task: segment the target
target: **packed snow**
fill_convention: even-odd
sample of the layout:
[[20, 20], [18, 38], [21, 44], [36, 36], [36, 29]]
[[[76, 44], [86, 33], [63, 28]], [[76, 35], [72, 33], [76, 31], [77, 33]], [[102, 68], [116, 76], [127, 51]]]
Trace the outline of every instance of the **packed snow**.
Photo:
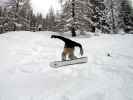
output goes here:
[[[58, 33], [50, 32], [28, 32], [22, 31], [24, 32], [11, 32], [4, 34], [0, 34], [0, 77], [0, 100], [133, 100], [133, 94], [132, 96], [133, 90], [133, 35], [125, 34], [109, 35], [101, 34], [96, 36], [94, 35], [79, 36], [75, 38], [68, 37], [82, 44], [84, 49], [84, 56], [88, 56], [88, 63], [68, 66], [57, 68], [52, 68], [49, 66], [50, 62], [62, 59], [61, 58], [61, 53], [63, 49], [64, 43], [57, 39], [51, 39], [50, 36]], [[80, 57], [78, 48], [76, 48], [76, 56]]]

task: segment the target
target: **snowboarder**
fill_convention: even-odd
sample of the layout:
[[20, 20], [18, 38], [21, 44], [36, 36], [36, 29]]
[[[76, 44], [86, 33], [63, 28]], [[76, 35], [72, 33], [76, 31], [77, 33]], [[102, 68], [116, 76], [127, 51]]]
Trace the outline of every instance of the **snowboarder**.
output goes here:
[[79, 47], [80, 49], [80, 53], [82, 57], [83, 53], [83, 49], [81, 44], [76, 42], [64, 37], [56, 35], [52, 35], [51, 38], [57, 38], [65, 42], [64, 49], [62, 53], [62, 61], [67, 60], [67, 58], [66, 60], [68, 54], [68, 58], [71, 60], [78, 58], [74, 55], [74, 53], [75, 47]]

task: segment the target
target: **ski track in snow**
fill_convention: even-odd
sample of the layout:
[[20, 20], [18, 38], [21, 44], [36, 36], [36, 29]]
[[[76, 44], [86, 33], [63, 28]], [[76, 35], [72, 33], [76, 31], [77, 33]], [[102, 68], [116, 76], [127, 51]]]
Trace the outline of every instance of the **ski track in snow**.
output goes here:
[[[132, 96], [133, 88], [133, 52], [132, 54], [133, 48], [133, 35], [107, 35], [93, 36], [90, 38], [71, 38], [74, 40], [79, 42], [83, 45], [85, 53], [84, 55], [88, 57], [88, 63], [84, 64], [67, 66], [56, 69], [50, 67], [49, 64], [52, 61], [56, 60], [60, 60], [60, 54], [62, 51], [63, 46], [63, 42], [57, 39], [51, 39], [50, 36], [52, 34], [57, 34], [50, 32], [11, 32], [4, 34], [0, 35], [0, 46], [1, 44], [0, 54], [0, 100], [133, 100], [133, 94]], [[76, 47], [76, 55], [80, 56], [79, 55], [79, 51]], [[107, 56], [109, 52], [110, 56]]]

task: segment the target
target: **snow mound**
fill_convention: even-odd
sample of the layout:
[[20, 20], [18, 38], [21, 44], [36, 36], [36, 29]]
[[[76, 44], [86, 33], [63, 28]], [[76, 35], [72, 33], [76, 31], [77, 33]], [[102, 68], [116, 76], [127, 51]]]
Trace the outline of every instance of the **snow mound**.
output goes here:
[[[57, 39], [52, 39], [49, 37], [53, 34], [58, 34], [60, 33], [48, 32], [28, 32], [22, 31], [24, 32], [11, 32], [4, 34], [0, 35], [0, 46], [1, 44], [0, 54], [0, 100], [132, 100], [133, 98], [133, 64], [133, 44], [132, 46], [133, 40], [133, 35], [105, 35], [93, 36], [90, 38], [83, 38], [79, 37], [75, 38], [71, 38], [71, 39], [81, 43], [83, 46], [85, 54], [84, 55], [88, 57], [88, 63], [84, 64], [69, 66], [64, 67], [56, 69], [50, 67], [49, 64], [52, 61], [56, 60], [60, 60], [60, 55], [64, 46], [63, 42]], [[76, 48], [76, 55], [79, 56], [79, 50], [80, 49]]]

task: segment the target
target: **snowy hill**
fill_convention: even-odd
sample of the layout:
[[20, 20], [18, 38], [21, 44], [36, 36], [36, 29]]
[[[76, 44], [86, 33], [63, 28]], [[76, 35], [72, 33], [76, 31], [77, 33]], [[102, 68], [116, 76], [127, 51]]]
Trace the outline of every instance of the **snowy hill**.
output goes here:
[[[82, 43], [85, 53], [84, 55], [88, 57], [88, 63], [79, 65], [68, 66], [56, 69], [50, 67], [49, 64], [52, 61], [56, 60], [60, 60], [60, 55], [62, 51], [63, 46], [63, 42], [59, 40], [50, 38], [50, 35], [55, 33], [49, 32], [26, 32], [12, 32], [0, 35], [0, 79], [0, 100], [133, 100], [133, 66], [133, 35], [108, 35], [94, 36], [90, 38], [71, 38], [74, 40]], [[77, 48], [76, 53], [79, 57], [79, 51]]]

